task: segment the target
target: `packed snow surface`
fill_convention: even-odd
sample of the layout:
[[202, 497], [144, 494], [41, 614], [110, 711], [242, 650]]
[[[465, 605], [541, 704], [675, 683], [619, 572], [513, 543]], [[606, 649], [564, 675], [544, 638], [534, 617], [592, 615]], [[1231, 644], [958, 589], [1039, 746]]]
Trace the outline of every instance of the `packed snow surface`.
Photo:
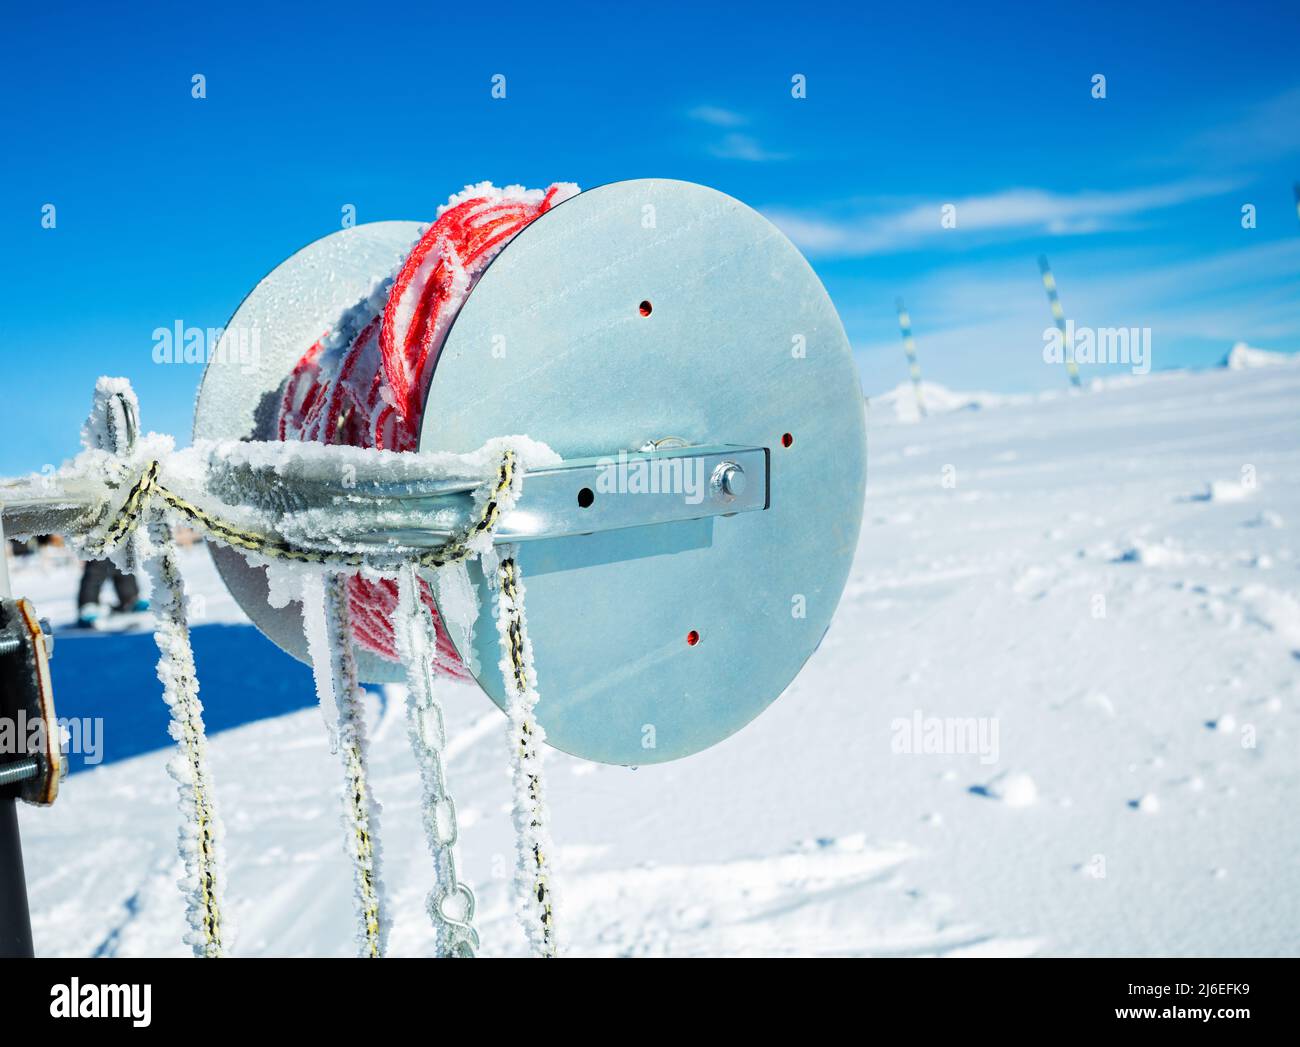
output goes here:
[[[714, 749], [682, 761], [632, 770], [589, 764], [550, 750], [546, 762], [567, 952], [592, 955], [809, 954], [825, 955], [1300, 954], [1300, 549], [1300, 369], [1267, 367], [1148, 377], [1079, 394], [1002, 403], [902, 425], [872, 400], [869, 491], [859, 551], [835, 621], [820, 648], [784, 696], [750, 726]], [[346, 955], [352, 951], [352, 882], [338, 834], [338, 767], [311, 699], [311, 678], [250, 629], [202, 624], [195, 630], [204, 705], [214, 719], [270, 680], [304, 691], [302, 710], [214, 732], [209, 743], [214, 781], [225, 822], [233, 954]], [[162, 729], [155, 750], [72, 775], [53, 809], [21, 811], [37, 949], [49, 955], [185, 954], [175, 801]], [[450, 684], [443, 694], [448, 719], [447, 776], [459, 815], [461, 876], [476, 890], [484, 955], [525, 953], [509, 890], [513, 856], [505, 717], [471, 685]], [[373, 787], [384, 808], [385, 875], [394, 904], [393, 954], [428, 954], [434, 934], [422, 909], [432, 874], [419, 820], [420, 778], [407, 744], [401, 687], [369, 695]], [[15, 567], [13, 582], [54, 619], [70, 617], [76, 567]], [[118, 694], [96, 677], [58, 678], [55, 686], [93, 696], [110, 740], [138, 706], [162, 700], [147, 686]], [[187, 550], [183, 567], [210, 623], [240, 618], [198, 549]], [[238, 639], [247, 688], [202, 659], [204, 629]], [[65, 641], [100, 646], [106, 660], [131, 636]]]

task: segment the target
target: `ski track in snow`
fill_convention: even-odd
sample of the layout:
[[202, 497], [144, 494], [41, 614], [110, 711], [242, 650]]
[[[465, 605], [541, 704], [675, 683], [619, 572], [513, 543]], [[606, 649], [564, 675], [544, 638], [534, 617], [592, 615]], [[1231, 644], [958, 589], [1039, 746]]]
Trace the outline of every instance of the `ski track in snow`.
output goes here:
[[[571, 955], [935, 955], [1300, 953], [1300, 765], [1300, 568], [1294, 536], [1300, 509], [1300, 368], [1155, 376], [1078, 396], [1016, 401], [905, 424], [872, 406], [869, 487], [861, 544], [839, 612], [820, 649], [785, 695], [749, 727], [706, 754], [636, 770], [593, 765], [547, 751], [561, 929]], [[317, 711], [311, 708], [215, 733], [210, 742], [213, 777], [228, 835], [227, 906], [235, 955], [350, 955], [352, 927], [351, 883], [337, 824], [337, 773]], [[54, 809], [21, 811], [36, 943], [47, 955], [186, 955], [174, 794], [161, 749], [72, 776]], [[462, 875], [476, 889], [484, 955], [525, 954], [508, 893], [513, 857], [504, 717], [472, 686], [446, 685], [448, 778], [460, 814]], [[433, 937], [422, 906], [431, 872], [419, 825], [418, 779], [403, 730], [390, 726], [401, 688], [370, 700], [373, 784], [383, 811], [385, 875], [395, 916], [393, 955], [428, 954]], [[984, 717], [997, 724], [997, 756], [893, 752], [894, 722], [921, 717]], [[75, 568], [19, 566], [13, 582], [56, 622], [71, 617]], [[203, 596], [205, 621], [243, 621], [198, 548], [183, 558], [190, 591]], [[248, 667], [271, 661], [270, 643], [248, 633]], [[224, 697], [205, 688], [209, 708]]]

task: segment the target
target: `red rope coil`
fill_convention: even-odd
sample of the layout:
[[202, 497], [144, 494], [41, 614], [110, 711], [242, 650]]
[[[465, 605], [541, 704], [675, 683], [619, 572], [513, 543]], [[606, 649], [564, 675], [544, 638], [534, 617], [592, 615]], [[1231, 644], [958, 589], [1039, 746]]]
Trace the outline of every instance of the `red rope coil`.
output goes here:
[[[481, 272], [510, 239], [541, 214], [578, 191], [571, 183], [556, 183], [543, 193], [514, 187], [500, 191], [485, 183], [455, 196], [413, 246], [390, 283], [346, 313], [338, 325], [305, 351], [285, 383], [278, 418], [279, 439], [408, 451], [417, 447], [428, 383], [450, 326]], [[349, 577], [347, 591], [353, 639], [359, 646], [392, 661], [398, 660], [390, 619], [398, 601], [395, 581]], [[436, 631], [434, 668], [459, 679], [468, 676], [441, 621], [428, 586], [421, 581], [420, 596], [432, 615]]]

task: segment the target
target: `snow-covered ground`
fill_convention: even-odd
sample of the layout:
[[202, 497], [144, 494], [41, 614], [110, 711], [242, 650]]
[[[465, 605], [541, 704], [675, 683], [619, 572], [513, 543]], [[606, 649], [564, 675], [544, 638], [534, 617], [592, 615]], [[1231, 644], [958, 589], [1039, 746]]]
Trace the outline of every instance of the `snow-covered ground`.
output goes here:
[[[858, 556], [834, 625], [804, 672], [771, 710], [726, 743], [688, 760], [629, 771], [547, 753], [562, 928], [570, 954], [1022, 955], [1027, 954], [1300, 954], [1300, 469], [1300, 367], [1282, 366], [1146, 377], [1081, 394], [998, 402], [901, 425], [891, 405], [871, 404], [868, 506]], [[229, 841], [228, 907], [237, 922], [236, 954], [348, 955], [352, 938], [351, 885], [339, 835], [338, 770], [317, 711], [309, 708], [216, 733], [211, 758]], [[44, 954], [184, 954], [174, 791], [161, 749], [72, 775], [54, 809], [22, 811], [36, 942]], [[508, 895], [512, 858], [504, 717], [471, 686], [448, 686], [449, 780], [460, 811], [462, 873], [477, 892], [484, 955], [524, 952]], [[384, 806], [383, 841], [397, 955], [428, 953], [433, 939], [422, 906], [430, 869], [417, 817], [418, 777], [408, 751], [398, 688], [372, 701], [374, 788]], [[249, 705], [232, 679], [270, 673], [306, 690], [309, 683], [249, 628], [230, 631], [238, 674], [207, 674], [202, 697], [211, 710]], [[13, 583], [55, 617], [70, 617], [75, 568], [16, 569]], [[198, 548], [185, 561], [208, 623], [239, 619]], [[978, 751], [921, 751], [945, 718], [964, 720]], [[113, 708], [161, 702], [155, 688], [103, 694]], [[119, 637], [66, 641], [103, 646], [106, 667]]]

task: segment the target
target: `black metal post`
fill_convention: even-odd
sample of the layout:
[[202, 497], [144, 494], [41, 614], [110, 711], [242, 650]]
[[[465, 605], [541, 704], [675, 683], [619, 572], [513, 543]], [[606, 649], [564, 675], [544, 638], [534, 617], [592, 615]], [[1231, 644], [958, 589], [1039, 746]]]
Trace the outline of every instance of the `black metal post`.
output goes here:
[[[0, 786], [0, 958], [26, 958], [34, 955], [29, 908], [17, 813], [16, 786]], [[5, 537], [3, 519], [0, 514], [0, 598], [10, 598], [11, 592], [7, 564], [8, 544]], [[0, 714], [8, 715], [7, 702], [0, 700]], [[5, 681], [0, 681], [0, 699], [8, 688]]]
[[0, 958], [32, 957], [34, 952], [19, 828], [16, 809], [17, 803], [10, 789], [0, 790]]

